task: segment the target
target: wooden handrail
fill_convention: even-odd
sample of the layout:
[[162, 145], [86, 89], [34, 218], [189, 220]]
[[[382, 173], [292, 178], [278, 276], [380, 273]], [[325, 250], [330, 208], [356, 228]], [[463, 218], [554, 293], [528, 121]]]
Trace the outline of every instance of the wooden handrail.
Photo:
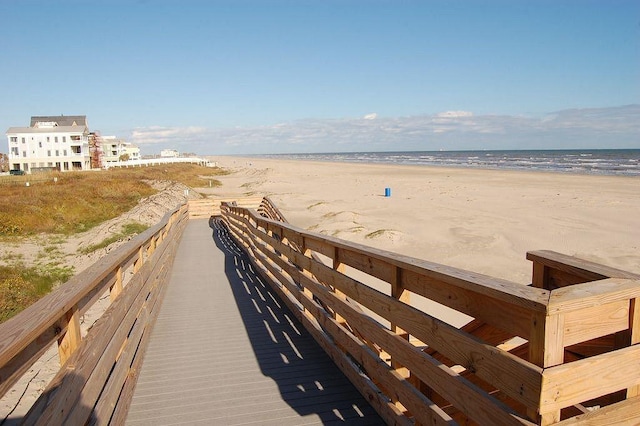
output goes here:
[[[637, 364], [640, 335], [640, 309], [636, 307], [640, 292], [638, 275], [547, 251], [530, 252], [526, 256], [534, 262], [534, 287], [522, 285], [302, 230], [288, 223], [270, 200], [265, 199], [257, 211], [223, 203], [221, 208], [222, 218], [236, 241], [247, 251], [257, 270], [261, 272], [314, 337], [389, 423], [402, 423], [401, 418], [418, 423], [448, 424], [452, 421], [472, 421], [482, 424], [550, 424], [585, 418], [583, 405], [606, 407], [589, 413], [588, 420], [602, 423], [616, 405], [628, 413], [638, 413], [626, 402], [640, 394], [640, 369]], [[475, 318], [461, 330], [409, 304], [408, 293], [422, 296]], [[365, 284], [361, 277], [362, 272], [389, 285], [381, 292]], [[521, 343], [509, 343], [516, 336]]]
[[617, 278], [640, 279], [640, 275], [577, 258], [548, 250], [539, 250], [527, 252], [527, 259], [533, 262], [533, 285], [540, 288], [545, 288], [550, 290], [570, 285], [609, 278]]
[[[0, 325], [0, 395], [4, 395], [22, 375], [54, 342], [58, 341], [61, 369], [31, 409], [25, 420], [26, 423], [84, 423], [89, 415], [96, 416], [99, 411], [107, 419], [127, 404], [126, 398], [119, 404], [119, 395], [136, 380], [130, 373], [132, 363], [141, 362], [133, 357], [144, 352], [141, 342], [144, 330], [152, 324], [155, 317], [153, 309], [164, 287], [165, 277], [172, 262], [179, 238], [188, 218], [186, 204], [165, 215], [161, 221], [110, 253], [82, 272], [14, 317]], [[80, 333], [79, 317], [86, 313], [106, 291], [110, 291], [111, 304], [85, 336]], [[88, 407], [76, 403], [81, 394], [83, 402], [92, 401], [93, 405]], [[122, 282], [124, 274], [132, 276], [127, 283]], [[110, 391], [103, 391], [106, 382]]]

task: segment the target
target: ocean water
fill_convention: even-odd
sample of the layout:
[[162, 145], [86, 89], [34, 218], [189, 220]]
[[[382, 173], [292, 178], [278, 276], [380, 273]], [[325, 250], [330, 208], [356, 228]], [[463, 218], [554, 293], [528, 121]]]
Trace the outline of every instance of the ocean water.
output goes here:
[[539, 171], [580, 174], [640, 176], [640, 149], [615, 149], [613, 150], [520, 150], [498, 151], [425, 151], [403, 152], [364, 152], [342, 153], [284, 154], [261, 155], [260, 157], [301, 160], [341, 162], [360, 163], [373, 163], [454, 167]]

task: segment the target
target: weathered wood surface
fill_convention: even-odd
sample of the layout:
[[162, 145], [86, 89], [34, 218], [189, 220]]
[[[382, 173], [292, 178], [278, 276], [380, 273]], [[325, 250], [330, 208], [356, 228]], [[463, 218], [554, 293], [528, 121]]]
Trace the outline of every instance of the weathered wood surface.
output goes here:
[[[483, 424], [552, 424], [572, 417], [600, 424], [613, 412], [606, 406], [617, 407], [632, 415], [638, 411], [623, 398], [636, 398], [640, 390], [640, 369], [637, 363], [640, 317], [637, 301], [640, 294], [640, 282], [637, 275], [548, 251], [530, 252], [527, 256], [533, 263], [533, 286], [529, 287], [352, 243], [335, 238], [298, 229], [279, 217], [277, 209], [266, 198], [257, 212], [223, 204], [222, 215], [232, 234], [287, 304], [298, 310], [305, 326], [312, 330], [319, 325], [330, 338], [318, 337], [325, 349], [335, 360], [345, 353], [363, 367], [366, 375], [394, 405], [379, 403], [373, 405], [389, 423], [398, 422], [398, 412], [419, 424], [445, 424], [453, 421]], [[475, 318], [468, 326], [458, 329], [409, 305], [410, 293], [418, 294]], [[351, 268], [389, 284], [385, 291], [376, 290], [350, 275]], [[588, 407], [606, 407], [583, 415]], [[366, 394], [369, 383], [358, 385]]]
[[189, 218], [204, 218], [208, 219], [212, 216], [220, 216], [220, 205], [224, 202], [233, 202], [237, 205], [249, 208], [258, 208], [260, 205], [263, 198], [258, 196], [249, 197], [243, 196], [242, 197], [228, 198], [208, 198], [192, 199], [188, 201]]
[[[4, 393], [21, 374], [31, 366], [47, 346], [58, 339], [61, 368], [26, 415], [21, 421], [26, 424], [83, 424], [88, 421], [107, 423], [115, 410], [127, 401], [119, 399], [122, 389], [136, 377], [129, 369], [137, 353], [144, 351], [141, 343], [144, 332], [153, 322], [155, 305], [161, 294], [166, 271], [171, 268], [175, 247], [187, 218], [185, 205], [176, 210], [166, 215], [160, 223], [136, 237], [34, 304], [18, 315], [0, 326], [0, 390]], [[110, 305], [85, 336], [81, 335], [78, 318], [111, 287]], [[129, 268], [132, 275], [126, 286], [122, 287], [122, 273]]]
[[250, 262], [221, 226], [209, 227], [207, 220], [191, 220], [183, 235], [161, 311], [152, 334], [126, 422], [130, 425], [192, 423], [228, 425], [249, 423], [280, 425], [321, 424], [343, 421], [347, 424], [384, 424], [379, 416], [336, 367], [276, 294], [252, 269]]
[[540, 288], [545, 288], [549, 290], [555, 289], [575, 284], [601, 280], [607, 278], [611, 278], [640, 279], [640, 275], [577, 258], [548, 250], [539, 250], [527, 252], [527, 259], [533, 262], [533, 286]]
[[[268, 198], [222, 205], [222, 217], [231, 234], [218, 225], [214, 234], [206, 220], [194, 221], [190, 234], [175, 270], [170, 267], [188, 215], [186, 205], [17, 317], [0, 326], [0, 394], [4, 392], [56, 340], [63, 366], [24, 420], [28, 424], [132, 423], [147, 424], [182, 422], [288, 424], [324, 423], [453, 424], [640, 424], [640, 308], [640, 276], [549, 251], [527, 253], [533, 264], [532, 288], [308, 232], [290, 225]], [[413, 292], [475, 318], [461, 330], [409, 305]], [[77, 319], [109, 289], [111, 305], [86, 337], [80, 334]], [[155, 349], [142, 367], [142, 357], [163, 298], [170, 273], [172, 282], [167, 312], [153, 333]], [[146, 371], [138, 389], [149, 388], [151, 393], [130, 401], [141, 367]], [[363, 284], [361, 271], [388, 285], [382, 292]], [[337, 365], [345, 375], [324, 369]], [[362, 396], [355, 395], [346, 375]], [[123, 277], [132, 275], [125, 286]]]

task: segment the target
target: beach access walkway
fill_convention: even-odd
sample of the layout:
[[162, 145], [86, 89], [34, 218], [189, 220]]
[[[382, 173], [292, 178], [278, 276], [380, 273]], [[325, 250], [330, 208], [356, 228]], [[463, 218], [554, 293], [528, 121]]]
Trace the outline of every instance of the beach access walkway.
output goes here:
[[253, 424], [290, 425], [325, 424], [376, 425], [385, 423], [289, 311], [267, 284], [253, 270], [244, 252], [238, 248], [225, 229], [217, 220], [191, 219], [181, 239], [157, 321], [153, 329], [127, 418], [128, 425], [208, 424], [225, 425]]

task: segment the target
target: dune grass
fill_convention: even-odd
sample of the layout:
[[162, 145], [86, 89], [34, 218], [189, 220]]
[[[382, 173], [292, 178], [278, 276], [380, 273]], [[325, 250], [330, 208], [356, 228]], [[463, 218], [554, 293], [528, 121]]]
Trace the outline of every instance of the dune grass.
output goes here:
[[36, 176], [39, 180], [30, 185], [2, 185], [3, 182], [12, 182], [12, 176], [1, 177], [0, 182], [2, 193], [0, 200], [0, 236], [22, 236], [40, 233], [54, 233], [68, 235], [89, 230], [100, 223], [118, 216], [131, 209], [143, 198], [150, 196], [156, 192], [148, 183], [152, 180], [169, 180], [179, 182], [191, 187], [200, 187], [209, 186], [209, 182], [219, 186], [219, 182], [214, 177], [223, 173], [222, 169], [215, 169], [189, 164], [174, 164], [160, 166], [124, 169], [111, 169], [106, 171], [53, 173], [44, 181], [41, 175]]
[[82, 247], [77, 251], [82, 254], [88, 254], [93, 252], [99, 249], [107, 247], [113, 243], [121, 239], [144, 232], [149, 226], [135, 222], [124, 224], [121, 231], [110, 236], [106, 238], [99, 243], [95, 244], [86, 247]]
[[49, 266], [45, 268], [41, 266], [32, 267], [28, 267], [21, 263], [16, 263], [8, 266], [0, 265], [0, 322], [5, 321], [36, 301], [41, 297], [49, 292], [57, 285], [65, 282], [73, 275], [72, 268], [56, 267]]
[[[60, 266], [55, 242], [75, 233], [86, 231], [105, 221], [116, 217], [130, 210], [142, 199], [158, 192], [150, 185], [151, 181], [175, 181], [193, 188], [221, 185], [215, 177], [226, 173], [221, 169], [188, 164], [174, 164], [149, 167], [95, 171], [56, 173], [28, 176], [0, 176], [0, 241], [4, 244], [9, 244], [26, 236], [43, 235], [55, 243], [44, 245], [35, 265], [25, 265], [19, 253], [9, 253], [0, 264], [0, 323], [14, 315], [49, 292], [57, 285], [66, 282], [74, 273], [73, 268]], [[82, 249], [83, 253], [89, 253], [127, 236], [145, 231], [146, 226], [138, 223], [128, 223], [118, 232], [98, 244]]]

